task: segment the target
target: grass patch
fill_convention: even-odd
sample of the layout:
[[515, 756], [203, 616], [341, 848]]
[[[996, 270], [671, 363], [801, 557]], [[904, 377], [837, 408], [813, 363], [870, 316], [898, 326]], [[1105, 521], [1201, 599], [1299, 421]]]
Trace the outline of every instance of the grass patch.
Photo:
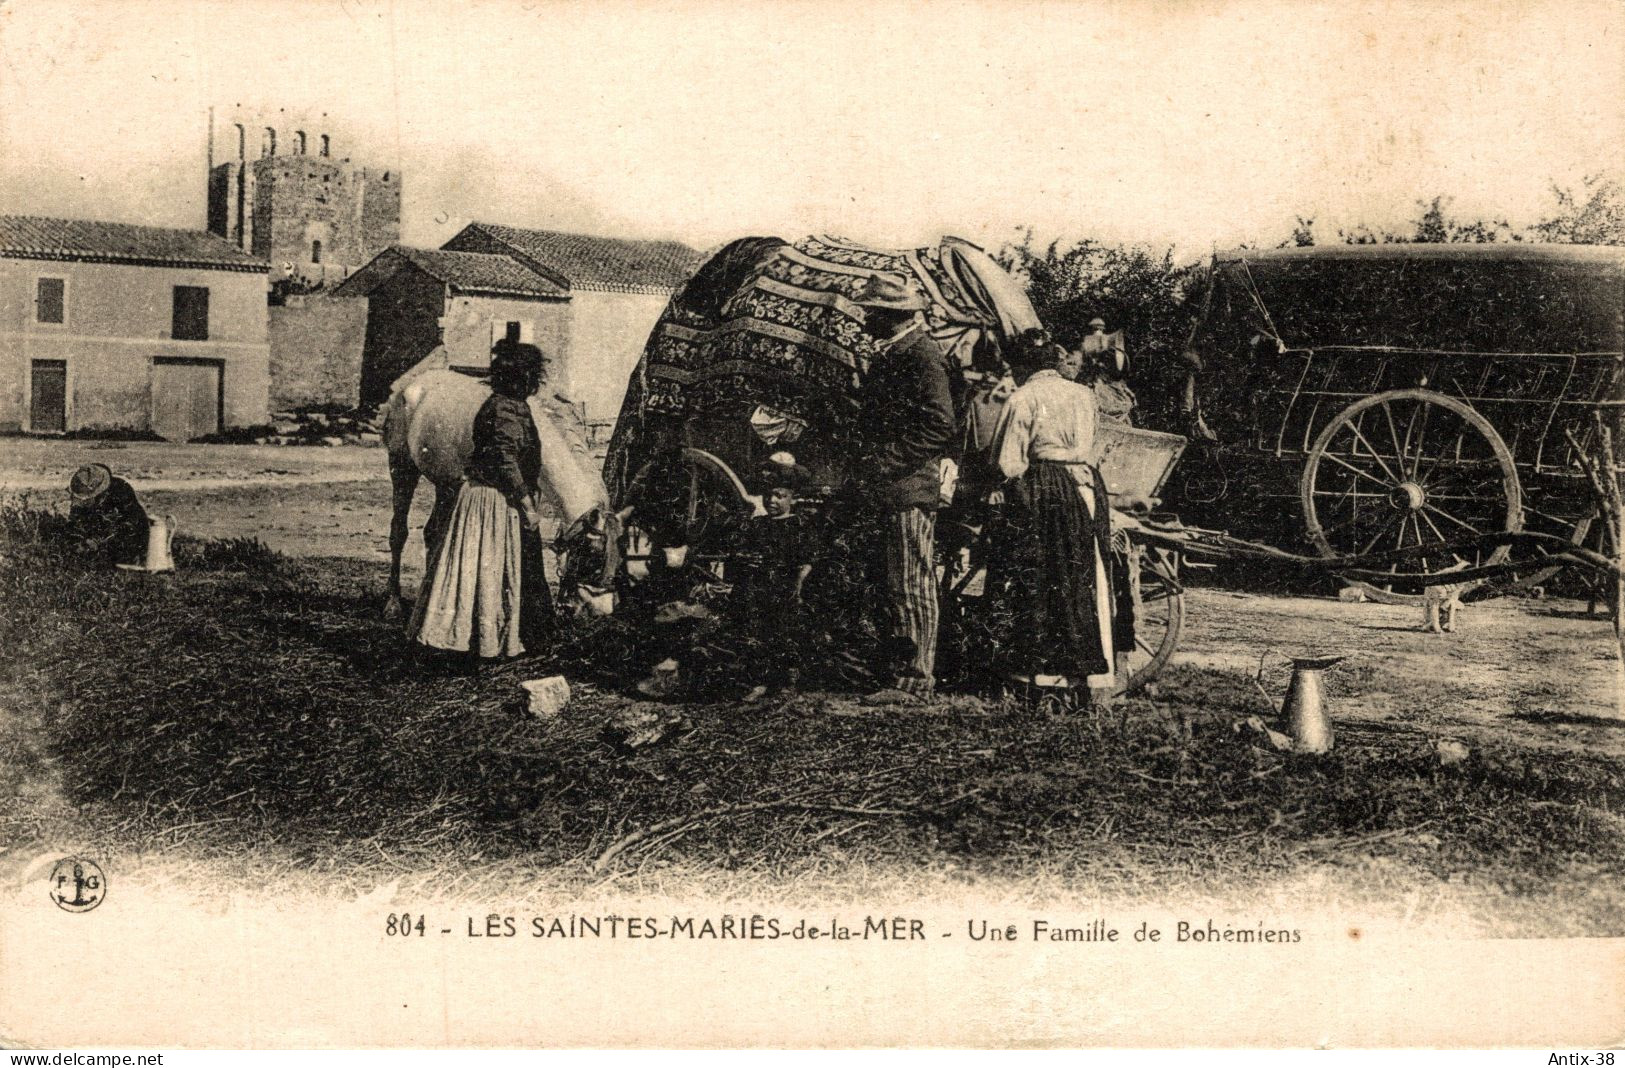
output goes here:
[[[651, 707], [596, 686], [648, 652], [612, 622], [556, 653], [463, 678], [416, 661], [377, 614], [381, 569], [365, 562], [284, 559], [255, 541], [176, 541], [177, 574], [153, 577], [85, 570], [55, 538], [51, 514], [0, 508], [0, 642], [12, 653], [0, 669], [0, 831], [13, 841], [46, 838], [68, 811], [107, 850], [191, 849], [207, 856], [238, 857], [273, 843], [295, 863], [318, 865], [361, 850], [428, 867], [452, 860], [513, 858], [578, 874], [584, 884], [620, 869], [685, 865], [790, 879], [834, 866], [942, 869], [1133, 888], [1244, 883], [1289, 875], [1308, 865], [1350, 866], [1386, 857], [1421, 879], [1473, 878], [1532, 899], [1585, 898], [1564, 929], [1572, 933], [1625, 934], [1617, 899], [1591, 889], [1624, 873], [1625, 769], [1612, 760], [1477, 749], [1465, 762], [1443, 767], [1429, 738], [1416, 732], [1341, 725], [1337, 750], [1317, 759], [1258, 747], [1237, 724], [1265, 708], [1248, 677], [1177, 667], [1162, 678], [1157, 697], [1090, 714], [957, 697], [918, 711], [865, 711], [838, 696], [807, 694], [761, 706], [726, 702]], [[516, 683], [567, 665], [578, 696], [560, 720], [543, 723], [524, 713]], [[603, 738], [605, 728], [639, 710], [684, 721], [678, 739], [628, 756]]]

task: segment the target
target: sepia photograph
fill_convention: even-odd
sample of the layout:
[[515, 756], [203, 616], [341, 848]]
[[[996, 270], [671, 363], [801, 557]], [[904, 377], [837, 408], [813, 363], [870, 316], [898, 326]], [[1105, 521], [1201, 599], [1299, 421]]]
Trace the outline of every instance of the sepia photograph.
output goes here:
[[974, 1048], [1529, 1049], [1555, 1057], [1619, 1046], [1625, 1020], [1625, 11], [1616, 0], [880, 0], [864, 5], [703, 0], [0, 0], [0, 1044], [10, 1049]]

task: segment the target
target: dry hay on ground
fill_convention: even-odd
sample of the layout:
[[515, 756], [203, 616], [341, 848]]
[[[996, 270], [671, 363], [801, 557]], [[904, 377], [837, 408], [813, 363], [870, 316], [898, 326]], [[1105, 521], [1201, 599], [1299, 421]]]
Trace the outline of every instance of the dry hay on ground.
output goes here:
[[54, 518], [13, 509], [0, 516], [0, 642], [13, 653], [0, 672], [7, 779], [0, 794], [0, 830], [10, 842], [47, 842], [67, 829], [108, 851], [161, 849], [220, 859], [273, 850], [292, 864], [318, 867], [375, 856], [421, 871], [513, 857], [591, 883], [627, 869], [689, 868], [781, 882], [844, 871], [962, 871], [982, 876], [1084, 883], [1117, 891], [1246, 885], [1379, 859], [1397, 865], [1410, 886], [1470, 877], [1507, 894], [1553, 903], [1537, 933], [1621, 934], [1619, 899], [1594, 887], [1620, 884], [1625, 769], [1615, 760], [1479, 747], [1463, 761], [1444, 767], [1430, 738], [1377, 725], [1345, 727], [1335, 752], [1317, 759], [1263, 749], [1234, 726], [1263, 707], [1248, 678], [1179, 667], [1166, 674], [1158, 696], [1094, 714], [951, 696], [919, 710], [865, 710], [841, 695], [806, 694], [753, 706], [733, 701], [650, 707], [687, 728], [661, 745], [629, 754], [605, 741], [604, 730], [638, 703], [590, 683], [594, 657], [607, 678], [637, 647], [598, 635], [569, 650], [578, 698], [551, 724], [526, 715], [516, 681], [549, 673], [559, 664], [535, 658], [468, 677], [433, 671], [407, 654], [396, 630], [377, 621], [379, 568], [359, 561], [286, 560], [251, 542], [176, 542], [179, 573], [161, 577], [88, 572], [59, 550]]

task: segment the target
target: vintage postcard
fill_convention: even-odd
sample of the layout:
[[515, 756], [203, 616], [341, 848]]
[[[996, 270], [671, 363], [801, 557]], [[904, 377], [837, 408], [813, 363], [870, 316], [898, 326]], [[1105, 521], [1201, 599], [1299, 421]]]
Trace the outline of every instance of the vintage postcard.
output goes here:
[[1618, 2], [799, 2], [495, 0], [3, 0], [0, 21], [0, 1041], [32, 1048], [952, 1047], [1525, 1047], [1603, 1067], [1625, 1033], [1625, 503], [1625, 22]]

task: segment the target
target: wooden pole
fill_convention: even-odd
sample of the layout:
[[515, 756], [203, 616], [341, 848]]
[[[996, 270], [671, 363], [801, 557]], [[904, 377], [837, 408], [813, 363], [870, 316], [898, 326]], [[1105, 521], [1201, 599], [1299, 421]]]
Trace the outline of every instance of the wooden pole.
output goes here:
[[[1617, 563], [1625, 564], [1625, 507], [1611, 431], [1599, 411], [1594, 416], [1596, 439], [1595, 454], [1581, 448], [1571, 432], [1565, 433], [1590, 484], [1609, 543], [1605, 548], [1606, 554]], [[1610, 595], [1610, 605], [1620, 658], [1625, 664], [1625, 577], [1616, 572], [1607, 582]]]

